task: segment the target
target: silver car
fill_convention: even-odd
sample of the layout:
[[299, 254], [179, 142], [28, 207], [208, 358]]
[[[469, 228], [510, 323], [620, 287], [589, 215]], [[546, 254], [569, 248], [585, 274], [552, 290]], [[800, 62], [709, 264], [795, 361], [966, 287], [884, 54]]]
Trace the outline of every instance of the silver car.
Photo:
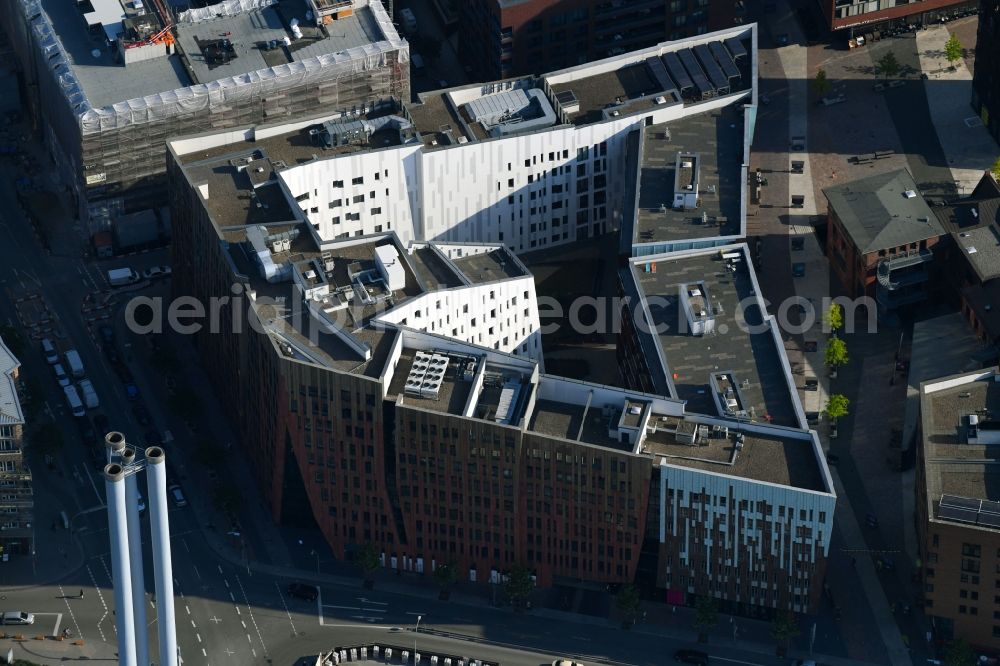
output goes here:
[[0, 618], [3, 625], [30, 625], [34, 624], [35, 618], [34, 614], [20, 611], [12, 611], [10, 612], [4, 612]]

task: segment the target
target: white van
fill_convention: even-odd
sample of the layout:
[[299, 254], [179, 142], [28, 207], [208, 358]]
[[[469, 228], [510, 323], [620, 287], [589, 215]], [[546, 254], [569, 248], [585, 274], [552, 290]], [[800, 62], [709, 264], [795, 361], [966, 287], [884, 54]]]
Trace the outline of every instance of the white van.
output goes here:
[[50, 338], [44, 338], [41, 342], [42, 347], [47, 363], [51, 364], [55, 364], [59, 362], [59, 352], [56, 346]]
[[64, 393], [72, 414], [76, 417], [83, 417], [86, 415], [86, 411], [75, 386], [71, 385], [64, 387]]

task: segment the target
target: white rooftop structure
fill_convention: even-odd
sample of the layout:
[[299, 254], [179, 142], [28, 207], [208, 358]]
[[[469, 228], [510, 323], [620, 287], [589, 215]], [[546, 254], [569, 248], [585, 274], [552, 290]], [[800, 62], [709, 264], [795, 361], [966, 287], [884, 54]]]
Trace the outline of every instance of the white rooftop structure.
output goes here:
[[10, 351], [2, 339], [0, 339], [0, 425], [24, 424], [24, 417], [17, 393], [16, 370], [20, 367], [20, 363]]

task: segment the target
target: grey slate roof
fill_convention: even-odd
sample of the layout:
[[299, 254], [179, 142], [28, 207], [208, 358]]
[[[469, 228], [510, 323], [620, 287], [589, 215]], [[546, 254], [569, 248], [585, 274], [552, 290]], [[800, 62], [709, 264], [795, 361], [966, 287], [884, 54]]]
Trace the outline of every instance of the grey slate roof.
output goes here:
[[[904, 169], [823, 189], [831, 208], [861, 253], [865, 254], [908, 244], [943, 235], [945, 231], [921, 195], [911, 175]], [[904, 193], [907, 189], [917, 193], [915, 197], [907, 198]]]
[[982, 283], [1000, 276], [1000, 196], [982, 199], [967, 199], [948, 206], [935, 208], [934, 212], [946, 230], [950, 232], [956, 244], [960, 248]]

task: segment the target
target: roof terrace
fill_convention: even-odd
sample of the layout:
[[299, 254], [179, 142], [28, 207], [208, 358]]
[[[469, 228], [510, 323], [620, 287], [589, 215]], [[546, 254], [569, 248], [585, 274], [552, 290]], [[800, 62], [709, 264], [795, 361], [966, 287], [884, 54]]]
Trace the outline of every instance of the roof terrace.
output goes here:
[[528, 274], [522, 263], [503, 246], [485, 253], [470, 254], [460, 257], [455, 257], [451, 261], [464, 275], [472, 284], [482, 284], [507, 279], [523, 277]]

